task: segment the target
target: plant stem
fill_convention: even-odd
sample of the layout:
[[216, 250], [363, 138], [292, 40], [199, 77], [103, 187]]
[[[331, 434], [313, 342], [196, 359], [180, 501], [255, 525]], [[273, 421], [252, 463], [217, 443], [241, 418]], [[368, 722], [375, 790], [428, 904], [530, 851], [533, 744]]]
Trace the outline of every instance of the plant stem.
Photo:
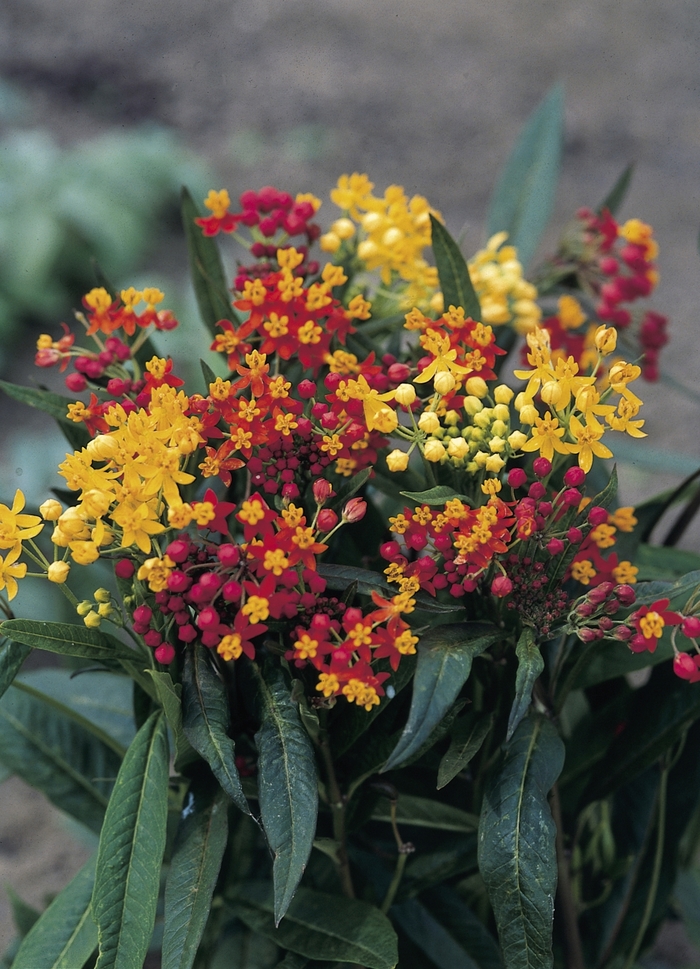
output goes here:
[[327, 776], [333, 825], [333, 830], [337, 853], [339, 873], [343, 892], [348, 898], [355, 898], [354, 890], [347, 852], [345, 826], [345, 801], [339, 787], [332, 758], [327, 732], [323, 730], [320, 735], [319, 746]]
[[559, 906], [563, 919], [567, 954], [567, 969], [585, 969], [585, 964], [578, 924], [578, 911], [571, 884], [569, 864], [564, 845], [564, 834], [558, 785], [556, 782], [552, 790], [551, 803], [553, 817], [556, 827], [556, 849], [558, 869], [558, 880], [557, 895]]
[[408, 854], [404, 852], [400, 852], [397, 857], [396, 865], [393, 877], [381, 906], [381, 913], [386, 914], [393, 903], [397, 891], [403, 876]]
[[663, 859], [663, 854], [665, 835], [667, 787], [669, 767], [666, 763], [662, 766], [659, 785], [657, 815], [657, 837], [653, 868], [643, 916], [632, 948], [623, 969], [631, 969], [634, 965], [645, 935], [652, 915], [657, 893]]

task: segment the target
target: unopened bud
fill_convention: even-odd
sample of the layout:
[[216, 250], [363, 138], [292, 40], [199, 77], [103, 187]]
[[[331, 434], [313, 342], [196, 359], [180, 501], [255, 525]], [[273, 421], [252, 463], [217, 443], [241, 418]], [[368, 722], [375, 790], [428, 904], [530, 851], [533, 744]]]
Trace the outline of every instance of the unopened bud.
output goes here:
[[58, 584], [62, 584], [67, 580], [70, 570], [70, 564], [62, 561], [58, 561], [50, 564], [48, 568], [47, 575], [49, 581]]
[[318, 478], [313, 482], [312, 489], [313, 495], [317, 505], [321, 505], [329, 498], [333, 495], [333, 490], [330, 482], [323, 478]]
[[434, 378], [434, 388], [436, 392], [442, 396], [450, 393], [455, 387], [456, 381], [453, 375], [448, 371], [444, 371], [436, 374]]
[[343, 520], [352, 523], [359, 521], [365, 516], [367, 509], [367, 504], [364, 499], [359, 497], [350, 499], [343, 510]]
[[388, 469], [392, 472], [400, 472], [407, 469], [409, 461], [409, 455], [405, 452], [399, 449], [395, 449], [387, 455], [386, 460]]
[[416, 400], [416, 391], [412, 384], [402, 383], [396, 388], [395, 397], [396, 400], [400, 405], [408, 407]]
[[48, 499], [39, 506], [39, 512], [43, 519], [47, 521], [57, 521], [63, 512], [63, 509], [61, 503], [55, 499]]
[[331, 531], [338, 523], [339, 519], [337, 514], [331, 509], [321, 509], [317, 518], [317, 525], [319, 530], [325, 533]]

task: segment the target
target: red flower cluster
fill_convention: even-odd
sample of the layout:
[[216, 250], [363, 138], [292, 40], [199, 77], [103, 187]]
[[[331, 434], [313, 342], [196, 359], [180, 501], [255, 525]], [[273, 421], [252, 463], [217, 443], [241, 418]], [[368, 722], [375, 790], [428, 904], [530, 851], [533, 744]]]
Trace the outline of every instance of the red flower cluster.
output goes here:
[[[231, 234], [241, 224], [249, 228], [257, 227], [262, 235], [270, 239], [280, 230], [290, 237], [305, 235], [310, 244], [320, 236], [320, 227], [311, 221], [320, 203], [308, 196], [299, 196], [295, 199], [288, 193], [267, 185], [258, 192], [244, 191], [239, 198], [241, 211], [234, 214], [229, 211], [230, 199], [227, 190], [219, 192], [211, 191], [204, 204], [213, 212], [211, 216], [195, 219], [196, 224], [202, 228], [205, 236], [215, 236], [220, 231]], [[255, 256], [274, 256], [276, 252], [263, 252], [259, 245], [258, 251], [252, 251]]]

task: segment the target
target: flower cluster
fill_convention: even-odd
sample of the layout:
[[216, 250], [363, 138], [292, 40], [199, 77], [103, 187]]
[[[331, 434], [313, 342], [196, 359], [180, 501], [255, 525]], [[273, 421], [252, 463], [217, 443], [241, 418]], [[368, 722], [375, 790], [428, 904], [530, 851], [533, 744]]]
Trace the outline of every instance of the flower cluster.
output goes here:
[[[121, 605], [105, 589], [75, 606], [85, 625], [96, 628], [104, 619], [125, 627], [153, 662], [178, 670], [180, 657], [196, 642], [206, 646], [223, 673], [235, 661], [276, 654], [302, 673], [318, 705], [342, 696], [368, 710], [380, 702], [388, 672], [417, 649], [420, 603], [499, 623], [507, 640], [528, 624], [547, 638], [570, 626], [585, 640], [605, 635], [653, 650], [659, 630], [677, 615], [659, 606], [613, 622], [616, 610], [633, 603], [637, 568], [614, 551], [615, 536], [637, 525], [632, 509], [609, 510], [585, 492], [594, 461], [611, 457], [611, 431], [642, 437], [641, 401], [630, 388], [642, 369], [616, 356], [619, 302], [645, 295], [654, 282], [655, 245], [647, 226], [633, 221], [618, 229], [607, 216], [582, 218], [586, 263], [602, 324], [590, 326], [583, 308], [587, 292], [560, 295], [556, 316], [542, 321], [535, 287], [525, 280], [515, 250], [500, 232], [467, 265], [482, 310], [474, 320], [459, 306], [442, 307], [437, 270], [424, 259], [434, 210], [394, 185], [379, 199], [366, 175], [342, 176], [331, 197], [344, 213], [323, 237], [313, 219], [320, 203], [312, 196], [293, 197], [272, 187], [243, 194], [236, 214], [225, 191], [212, 191], [205, 203], [212, 215], [196, 220], [205, 237], [233, 234], [257, 262], [238, 265], [229, 317], [213, 323], [211, 349], [225, 359], [229, 373], [209, 378], [204, 393], [187, 393], [171, 359], [145, 353], [149, 333], [178, 325], [157, 290], [126, 289], [115, 297], [100, 287], [87, 294], [77, 318], [96, 348], [78, 347], [67, 326], [59, 339], [39, 338], [37, 365], [75, 365], [67, 386], [88, 397], [68, 405], [66, 418], [86, 429], [89, 439], [59, 466], [75, 501], [68, 508], [53, 499], [42, 506], [42, 519], [53, 523], [51, 564], [36, 547], [26, 551], [69, 597], [70, 567], [107, 559], [131, 590]], [[341, 555], [337, 532], [360, 523], [371, 506], [364, 566], [386, 562], [385, 577], [364, 570], [363, 593], [331, 594], [323, 559]], [[12, 509], [0, 506], [0, 547], [8, 550], [0, 578], [11, 599], [28, 566], [17, 562], [24, 538], [30, 540], [43, 528], [40, 517], [23, 514], [19, 492]], [[519, 389], [499, 376], [506, 352], [496, 340], [499, 326], [525, 334], [523, 366], [512, 373]], [[615, 277], [619, 299], [601, 281], [618, 240], [625, 239]], [[310, 247], [319, 237], [322, 250], [334, 253], [334, 265], [310, 260]], [[402, 318], [394, 313], [407, 299], [412, 307]], [[373, 289], [367, 273], [377, 271], [381, 282]]]

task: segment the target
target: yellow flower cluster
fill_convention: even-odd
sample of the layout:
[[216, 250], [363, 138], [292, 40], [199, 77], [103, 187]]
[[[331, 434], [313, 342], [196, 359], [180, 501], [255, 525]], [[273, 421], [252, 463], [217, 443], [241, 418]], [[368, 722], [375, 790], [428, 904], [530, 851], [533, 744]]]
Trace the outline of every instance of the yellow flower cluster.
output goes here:
[[0, 549], [8, 551], [4, 559], [0, 556], [0, 591], [7, 590], [8, 599], [12, 600], [16, 595], [18, 590], [17, 579], [23, 578], [27, 572], [27, 564], [17, 562], [22, 552], [22, 542], [37, 536], [44, 526], [40, 518], [34, 515], [22, 514], [25, 503], [24, 493], [17, 489], [11, 509], [4, 504], [0, 504]]
[[[527, 359], [533, 369], [513, 371], [517, 377], [528, 381], [525, 390], [518, 395], [514, 402], [523, 427], [529, 427], [528, 440], [520, 447], [527, 452], [536, 452], [551, 461], [555, 453], [566, 455], [577, 454], [579, 466], [587, 473], [591, 470], [594, 456], [608, 459], [614, 455], [601, 440], [606, 429], [598, 418], [603, 418], [609, 429], [628, 433], [631, 437], [644, 437], [643, 420], [635, 420], [642, 403], [627, 386], [641, 375], [641, 368], [622, 361], [614, 362], [608, 372], [607, 387], [601, 392], [596, 385], [596, 374], [603, 357], [614, 352], [616, 345], [616, 330], [601, 325], [596, 332], [594, 341], [598, 354], [598, 363], [589, 376], [581, 375], [573, 356], [553, 358], [547, 331], [537, 328], [526, 336], [529, 349]], [[533, 402], [538, 393], [548, 409], [542, 416]], [[620, 395], [616, 406], [606, 403], [614, 393]]]
[[490, 238], [485, 248], [477, 252], [468, 264], [470, 276], [481, 306], [481, 318], [484, 323], [493, 325], [512, 324], [518, 333], [524, 334], [535, 328], [541, 320], [541, 310], [536, 303], [537, 293], [536, 287], [524, 279], [522, 266], [517, 257], [517, 250], [512, 246], [502, 246], [507, 238], [507, 232], [500, 232]]
[[87, 566], [99, 557], [100, 549], [112, 546], [123, 548], [136, 546], [145, 554], [151, 551], [151, 539], [167, 527], [161, 520], [168, 506], [171, 510], [183, 505], [178, 486], [194, 481], [194, 476], [182, 470], [187, 457], [202, 444], [198, 418], [186, 415], [189, 401], [186, 395], [165, 384], [152, 389], [149, 409], [140, 409], [127, 414], [119, 404], [113, 406], [104, 414], [107, 424], [115, 430], [94, 437], [84, 449], [67, 456], [58, 469], [71, 490], [81, 491], [78, 504], [61, 513], [56, 520], [52, 540], [56, 546], [70, 549], [73, 560]]
[[401, 295], [401, 306], [426, 305], [434, 295], [438, 286], [437, 269], [427, 264], [422, 252], [431, 242], [430, 213], [439, 218], [439, 213], [432, 209], [424, 197], [416, 195], [409, 199], [401, 186], [390, 185], [381, 198], [371, 194], [374, 186], [364, 174], [341, 175], [336, 188], [331, 193], [331, 200], [348, 214], [332, 224], [329, 232], [320, 238], [321, 249], [328, 252], [336, 252], [344, 242], [356, 236], [357, 230], [355, 223], [359, 224], [362, 236], [357, 243], [356, 254], [369, 271], [379, 270], [383, 285], [388, 286], [398, 278], [407, 284]]

